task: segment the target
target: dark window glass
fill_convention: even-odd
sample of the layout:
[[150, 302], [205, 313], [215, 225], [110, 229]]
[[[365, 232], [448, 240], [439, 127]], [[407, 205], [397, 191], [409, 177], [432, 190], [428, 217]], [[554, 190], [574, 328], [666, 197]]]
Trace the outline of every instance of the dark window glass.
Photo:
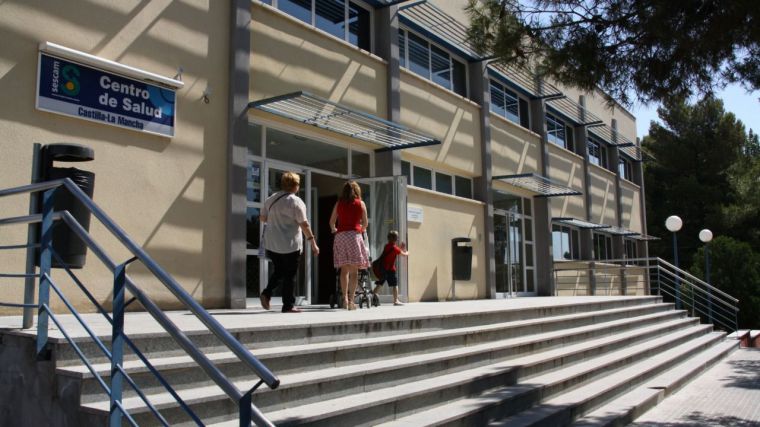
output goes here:
[[506, 118], [516, 123], [520, 123], [519, 114], [519, 107], [517, 94], [505, 88], [504, 92], [505, 102]]
[[528, 241], [533, 241], [533, 235], [532, 237], [533, 231], [533, 227], [532, 220], [527, 218], [524, 219], [525, 233], [525, 240]]
[[260, 242], [260, 212], [259, 208], [248, 207], [246, 216], [247, 220], [247, 226], [246, 241], [248, 249], [258, 249]]
[[431, 46], [431, 53], [432, 81], [448, 89], [451, 89], [451, 66], [449, 56], [447, 52], [435, 46]]
[[520, 125], [525, 128], [530, 130], [530, 120], [529, 105], [527, 101], [521, 98], [519, 99], [520, 117]]
[[531, 267], [534, 265], [533, 260], [533, 246], [530, 244], [526, 244], [525, 247], [525, 263], [527, 267]]
[[268, 128], [266, 133], [267, 141], [266, 153], [269, 158], [286, 161], [306, 166], [343, 174], [348, 173], [348, 149], [308, 138]]
[[272, 5], [272, 0], [262, 0], [263, 3], [268, 5]]
[[464, 97], [467, 97], [467, 77], [465, 65], [459, 61], [452, 58], [453, 80], [453, 91], [458, 94]]
[[432, 189], [432, 173], [430, 170], [415, 166], [414, 169], [414, 181], [413, 185], [419, 187], [427, 189]]
[[284, 12], [306, 23], [311, 24], [311, 0], [278, 0], [278, 8]]
[[631, 164], [629, 160], [621, 156], [619, 159], [619, 173], [621, 177], [627, 180], [632, 181], [632, 175]]
[[262, 137], [262, 126], [252, 123], [248, 123], [247, 132], [247, 139], [246, 139], [249, 155], [255, 155], [260, 156], [262, 153], [262, 143], [261, 145]]
[[253, 203], [262, 202], [261, 197], [261, 162], [249, 160], [247, 167], [247, 178], [246, 182], [247, 192], [247, 201]]
[[406, 50], [407, 46], [406, 41], [406, 32], [402, 30], [399, 30], [399, 54], [400, 66], [406, 68], [407, 64], [406, 63]]
[[448, 194], [453, 194], [452, 176], [445, 174], [436, 172], [436, 191]]
[[411, 172], [411, 166], [409, 162], [403, 161], [401, 163], [402, 175], [406, 176], [407, 180], [407, 185], [412, 185]]
[[354, 45], [369, 52], [371, 48], [370, 37], [370, 12], [365, 9], [360, 7], [351, 1], [349, 4], [348, 16], [349, 28], [349, 42]]
[[524, 215], [529, 216], [533, 215], [532, 214], [532, 199], [528, 198], [525, 198], [523, 203], [524, 207]]
[[471, 180], [467, 178], [456, 176], [455, 179], [455, 195], [466, 198], [472, 198], [472, 191]]
[[573, 229], [571, 231], [572, 237], [573, 251], [572, 253], [573, 259], [579, 259], [581, 258], [579, 233], [577, 230]]
[[430, 52], [429, 45], [427, 41], [411, 33], [407, 33], [408, 37], [408, 45], [409, 67], [411, 71], [427, 79], [430, 79]]
[[565, 126], [566, 140], [566, 147], [564, 147], [570, 151], [575, 152], [574, 145], [574, 132], [573, 127], [569, 126]]
[[549, 142], [553, 143], [564, 148], [567, 148], [566, 141], [565, 128], [564, 123], [559, 120], [554, 116], [550, 114], [546, 114], [547, 135]]
[[500, 116], [506, 117], [506, 111], [504, 105], [505, 104], [504, 95], [501, 85], [491, 81], [490, 85], [491, 101], [491, 111]]
[[366, 153], [356, 151], [352, 151], [352, 163], [351, 167], [352, 169], [351, 173], [353, 177], [364, 178], [370, 177], [370, 155]]
[[256, 255], [248, 255], [246, 258], [246, 296], [252, 298], [260, 297], [260, 285], [259, 281], [260, 263], [260, 258]]
[[317, 28], [337, 37], [345, 40], [345, 4], [344, 0], [316, 0], [315, 7], [315, 23]]

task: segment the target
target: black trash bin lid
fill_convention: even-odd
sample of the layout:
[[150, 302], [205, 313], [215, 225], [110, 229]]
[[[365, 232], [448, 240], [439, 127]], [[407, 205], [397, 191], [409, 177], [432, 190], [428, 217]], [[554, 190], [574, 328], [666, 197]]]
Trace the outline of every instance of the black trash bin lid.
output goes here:
[[91, 148], [80, 144], [70, 143], [56, 143], [45, 145], [46, 154], [51, 161], [76, 162], [81, 162], [94, 160], [94, 150]]

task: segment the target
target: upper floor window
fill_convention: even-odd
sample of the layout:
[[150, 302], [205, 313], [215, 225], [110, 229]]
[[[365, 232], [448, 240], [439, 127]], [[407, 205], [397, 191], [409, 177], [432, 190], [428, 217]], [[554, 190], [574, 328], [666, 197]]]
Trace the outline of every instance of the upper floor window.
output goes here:
[[467, 85], [466, 68], [463, 62], [452, 57], [449, 53], [419, 36], [406, 30], [400, 29], [399, 34], [399, 53], [401, 66], [462, 96], [467, 96]]
[[548, 141], [554, 144], [562, 147], [570, 151], [573, 151], [573, 139], [572, 128], [566, 126], [564, 122], [555, 116], [547, 112], [546, 117], [547, 133]]
[[597, 233], [593, 233], [594, 259], [598, 260], [602, 260], [613, 259], [612, 250], [612, 240], [611, 236]]
[[620, 177], [625, 179], [632, 182], [632, 168], [631, 161], [625, 157], [621, 154], [619, 158], [619, 173]]
[[637, 253], [637, 246], [636, 241], [635, 241], [631, 239], [626, 239], [624, 240], [625, 248], [625, 257], [628, 259], [634, 259], [638, 258]]
[[511, 121], [520, 125], [526, 128], [530, 127], [528, 108], [528, 104], [526, 100], [519, 97], [516, 93], [505, 86], [491, 79], [490, 83], [491, 105], [491, 112], [506, 118]]
[[406, 161], [401, 161], [402, 174], [406, 176], [408, 185], [427, 189], [443, 193], [450, 194], [465, 198], [472, 198], [472, 179], [456, 175], [453, 175], [432, 170], [421, 166], [413, 165]]
[[552, 251], [554, 260], [567, 260], [580, 259], [580, 243], [578, 230], [572, 227], [554, 224], [552, 226]]
[[588, 156], [589, 162], [596, 165], [604, 168], [608, 168], [607, 152], [607, 148], [605, 144], [589, 138], [587, 142], [587, 146]]
[[344, 40], [362, 49], [370, 51], [371, 47], [370, 38], [371, 31], [369, 10], [352, 1], [340, 0], [274, 0], [276, 7], [286, 13], [329, 34]]

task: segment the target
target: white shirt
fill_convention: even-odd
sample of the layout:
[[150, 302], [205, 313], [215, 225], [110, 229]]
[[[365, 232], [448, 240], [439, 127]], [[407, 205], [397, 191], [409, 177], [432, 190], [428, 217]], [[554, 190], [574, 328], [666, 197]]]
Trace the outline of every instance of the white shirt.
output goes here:
[[273, 194], [265, 202], [261, 214], [267, 218], [267, 228], [265, 234], [265, 248], [270, 251], [282, 254], [290, 253], [303, 250], [303, 240], [301, 230], [299, 224], [307, 221], [305, 204], [299, 197], [292, 193], [289, 193], [281, 198], [279, 197], [285, 193], [281, 191]]

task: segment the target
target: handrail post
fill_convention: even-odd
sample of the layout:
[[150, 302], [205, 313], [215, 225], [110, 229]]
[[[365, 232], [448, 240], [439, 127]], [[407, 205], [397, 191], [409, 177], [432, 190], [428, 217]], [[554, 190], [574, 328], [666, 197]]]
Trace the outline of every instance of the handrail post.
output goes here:
[[124, 329], [125, 294], [126, 282], [126, 266], [135, 259], [134, 258], [126, 262], [117, 266], [114, 271], [112, 335], [111, 352], [111, 374], [109, 427], [121, 427], [122, 412], [117, 403], [121, 403], [122, 398], [123, 378], [120, 368], [123, 363]]
[[238, 403], [239, 405], [239, 427], [250, 427], [251, 423], [252, 411], [252, 394], [253, 390], [249, 390], [249, 391], [243, 394]]
[[[29, 305], [23, 309], [22, 328], [27, 329], [31, 328], [33, 324], [33, 310], [34, 296], [35, 278], [31, 275], [35, 273], [36, 269], [36, 263], [37, 249], [31, 246], [39, 242], [38, 228], [37, 224], [29, 224], [27, 234], [27, 243], [30, 247], [27, 248], [26, 261], [26, 273], [30, 275], [25, 279], [24, 294], [24, 303]], [[39, 182], [41, 174], [40, 167], [40, 159], [41, 143], [33, 143], [32, 171], [31, 182], [35, 183]], [[29, 215], [33, 215], [39, 213], [39, 196], [35, 193], [29, 193]]]
[[42, 219], [41, 233], [40, 272], [38, 299], [38, 320], [37, 331], [36, 354], [38, 358], [45, 358], [44, 352], [47, 345], [48, 337], [48, 315], [46, 307], [49, 307], [50, 281], [49, 276], [51, 271], [52, 257], [53, 208], [56, 188], [47, 189], [43, 194]]

